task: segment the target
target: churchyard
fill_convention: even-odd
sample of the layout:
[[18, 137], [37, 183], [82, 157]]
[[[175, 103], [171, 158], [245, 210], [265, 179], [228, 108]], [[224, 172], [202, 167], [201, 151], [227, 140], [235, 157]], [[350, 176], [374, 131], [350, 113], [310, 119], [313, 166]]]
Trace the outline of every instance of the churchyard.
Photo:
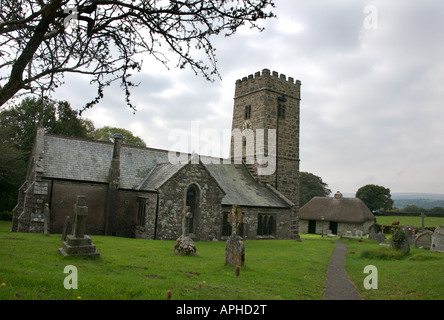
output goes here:
[[[329, 259], [336, 245], [334, 239], [317, 235], [301, 234], [302, 242], [291, 240], [267, 240], [245, 241], [245, 263], [240, 269], [240, 274], [236, 276], [235, 267], [225, 264], [225, 242], [195, 242], [197, 255], [183, 256], [174, 254], [175, 241], [156, 241], [104, 236], [91, 236], [101, 256], [94, 258], [63, 256], [58, 250], [62, 243], [60, 234], [50, 234], [10, 233], [10, 222], [0, 222], [0, 300], [44, 299], [57, 300], [96, 300], [107, 299], [130, 300], [165, 300], [169, 298], [176, 300], [254, 300], [318, 300], [322, 299]], [[444, 281], [442, 274], [444, 267], [444, 254], [412, 247], [407, 255], [392, 255], [389, 247], [380, 245], [372, 240], [342, 239], [347, 244], [346, 271], [365, 300], [418, 299], [444, 299]], [[378, 288], [367, 290], [364, 285], [364, 280], [368, 275], [362, 271], [370, 264], [377, 268]], [[77, 271], [77, 288], [66, 289], [65, 285], [73, 274], [67, 266], [74, 266]]]

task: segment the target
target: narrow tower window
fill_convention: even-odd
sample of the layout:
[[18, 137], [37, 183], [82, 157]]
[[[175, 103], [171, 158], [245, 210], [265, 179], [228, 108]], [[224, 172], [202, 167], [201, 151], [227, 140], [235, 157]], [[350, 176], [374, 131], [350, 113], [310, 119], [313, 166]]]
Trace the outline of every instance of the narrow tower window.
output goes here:
[[245, 107], [245, 119], [250, 119], [251, 117], [251, 105], [249, 105]]
[[278, 117], [284, 119], [286, 118], [286, 106], [281, 104], [279, 104], [278, 109]]

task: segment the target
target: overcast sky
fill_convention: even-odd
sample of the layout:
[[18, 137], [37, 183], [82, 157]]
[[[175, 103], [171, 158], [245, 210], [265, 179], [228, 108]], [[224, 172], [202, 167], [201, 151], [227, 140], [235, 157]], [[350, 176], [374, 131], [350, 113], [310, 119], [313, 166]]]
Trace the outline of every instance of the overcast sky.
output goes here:
[[[173, 60], [170, 70], [146, 57], [143, 72], [135, 78], [142, 83], [131, 95], [138, 109], [135, 114], [126, 106], [122, 92], [118, 87], [107, 89], [102, 103], [84, 113], [98, 128], [106, 125], [128, 129], [143, 139], [150, 148], [177, 149], [176, 133], [181, 132], [187, 139], [183, 151], [196, 151], [196, 137], [199, 141], [200, 153], [218, 156], [228, 156], [229, 139], [224, 139], [224, 133], [230, 133], [235, 81], [266, 68], [302, 81], [301, 96], [300, 170], [320, 176], [333, 192], [353, 193], [366, 184], [375, 184], [390, 188], [392, 193], [407, 192], [444, 193], [444, 2], [440, 0], [366, 1], [346, 0], [275, 0], [276, 7], [273, 11], [278, 17], [263, 24], [266, 29], [261, 33], [245, 29], [230, 38], [214, 38], [214, 44], [217, 49], [218, 67], [223, 79], [210, 83], [188, 69], [183, 70], [175, 69]], [[80, 75], [66, 77], [66, 85], [57, 92], [57, 97], [70, 101], [73, 107], [79, 108], [93, 97], [95, 92]]]

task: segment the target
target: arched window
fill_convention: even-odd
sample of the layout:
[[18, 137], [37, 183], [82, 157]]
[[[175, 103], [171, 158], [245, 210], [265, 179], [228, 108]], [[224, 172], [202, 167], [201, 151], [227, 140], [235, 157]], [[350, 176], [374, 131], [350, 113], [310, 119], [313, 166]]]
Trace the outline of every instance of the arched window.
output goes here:
[[191, 219], [189, 221], [189, 233], [194, 233], [194, 222], [196, 217], [197, 209], [197, 191], [195, 187], [194, 186], [190, 186], [187, 191], [186, 196], [186, 206], [190, 206], [190, 211], [192, 215]]
[[268, 218], [269, 217], [265, 216], [263, 218], [262, 234], [263, 235], [268, 235]]
[[260, 236], [270, 236], [274, 234], [274, 224], [275, 216], [273, 215], [267, 215], [259, 214], [258, 217], [258, 222], [257, 235]]

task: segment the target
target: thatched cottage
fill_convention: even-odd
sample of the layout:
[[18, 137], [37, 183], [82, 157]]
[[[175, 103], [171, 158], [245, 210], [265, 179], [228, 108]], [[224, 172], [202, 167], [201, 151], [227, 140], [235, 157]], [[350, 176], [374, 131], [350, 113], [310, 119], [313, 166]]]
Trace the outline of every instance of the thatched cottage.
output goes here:
[[375, 221], [375, 217], [365, 204], [358, 198], [344, 198], [340, 192], [337, 192], [333, 198], [329, 197], [314, 197], [300, 209], [299, 216], [299, 232], [303, 233], [320, 234], [325, 234], [330, 233], [339, 235], [344, 234], [348, 231], [352, 231], [353, 235], [358, 229], [364, 233], [368, 233], [368, 229]]

